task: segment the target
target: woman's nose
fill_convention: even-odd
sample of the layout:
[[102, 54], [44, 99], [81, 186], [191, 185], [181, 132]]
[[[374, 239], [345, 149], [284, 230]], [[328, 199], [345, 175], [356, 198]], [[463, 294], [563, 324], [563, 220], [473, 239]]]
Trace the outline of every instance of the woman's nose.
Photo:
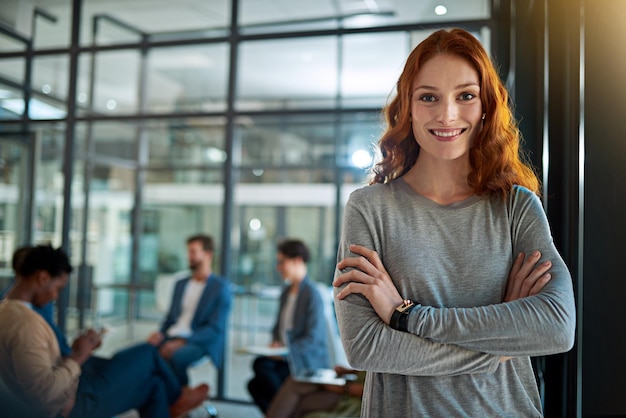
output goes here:
[[437, 121], [442, 123], [447, 124], [454, 121], [458, 118], [458, 105], [453, 101], [442, 101], [440, 105], [438, 110]]

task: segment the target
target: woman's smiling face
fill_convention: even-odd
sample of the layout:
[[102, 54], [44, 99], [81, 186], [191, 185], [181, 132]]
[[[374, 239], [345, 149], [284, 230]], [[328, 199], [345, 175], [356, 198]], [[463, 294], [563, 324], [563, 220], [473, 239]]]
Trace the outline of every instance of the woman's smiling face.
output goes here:
[[422, 65], [414, 82], [411, 107], [412, 130], [420, 148], [419, 158], [429, 158], [449, 161], [469, 158], [468, 152], [481, 128], [482, 108], [478, 73], [469, 62], [459, 56], [447, 54], [438, 54]]

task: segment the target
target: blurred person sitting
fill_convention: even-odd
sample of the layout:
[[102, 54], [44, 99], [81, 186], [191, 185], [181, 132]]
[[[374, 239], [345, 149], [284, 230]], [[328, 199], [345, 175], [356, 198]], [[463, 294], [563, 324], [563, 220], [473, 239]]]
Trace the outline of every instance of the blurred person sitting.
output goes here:
[[232, 289], [228, 280], [212, 272], [212, 263], [215, 243], [210, 235], [198, 234], [187, 238], [188, 261], [192, 276], [178, 280], [175, 285], [169, 310], [159, 330], [149, 336], [147, 342], [157, 347], [163, 358], [167, 360], [183, 387], [188, 384], [187, 368], [195, 362], [208, 355], [217, 369], [223, 368], [227, 324], [232, 304]]
[[[279, 310], [272, 333], [271, 347], [285, 347], [287, 340], [287, 332], [291, 333], [289, 349], [298, 350], [304, 353], [311, 369], [330, 367], [330, 357], [327, 340], [328, 336], [322, 297], [312, 280], [308, 277], [307, 266], [310, 257], [308, 248], [302, 241], [295, 239], [287, 239], [277, 244], [277, 256], [276, 269], [287, 284], [281, 294]], [[248, 391], [257, 405], [264, 413], [290, 372], [287, 360], [281, 356], [259, 356], [253, 362], [254, 377], [248, 382]]]
[[[69, 345], [65, 336], [57, 326], [53, 318], [54, 312], [54, 300], [41, 307], [33, 306], [33, 310], [42, 316], [53, 330], [59, 344], [59, 348], [62, 356], [66, 356], [71, 352], [71, 348]], [[22, 246], [15, 250], [12, 256], [11, 265], [13, 272], [17, 272], [19, 266], [27, 253], [33, 246]], [[6, 294], [14, 284], [14, 280], [9, 287], [8, 287], [0, 293], [0, 299], [3, 299]]]
[[[155, 348], [146, 344], [121, 351], [111, 358], [95, 362], [89, 367], [84, 367], [93, 351], [101, 345], [101, 335], [93, 329], [87, 330], [75, 339], [67, 356], [61, 356], [58, 341], [51, 327], [32, 307], [40, 308], [55, 300], [66, 285], [72, 269], [65, 251], [47, 246], [39, 246], [28, 249], [22, 262], [17, 264], [16, 282], [0, 305], [0, 377], [14, 396], [30, 407], [33, 417], [105, 418], [132, 409], [137, 409], [141, 417], [155, 418], [180, 416], [200, 405], [206, 398], [208, 386], [204, 385], [192, 390], [183, 390]], [[10, 417], [24, 416], [13, 411], [3, 409]]]
[[347, 379], [344, 385], [328, 384], [321, 384], [297, 381], [292, 378], [288, 377], [272, 401], [266, 413], [266, 418], [317, 418], [346, 417], [360, 417], [361, 403], [365, 377], [365, 372], [346, 368], [342, 366], [334, 366], [338, 377], [354, 376], [355, 380]]

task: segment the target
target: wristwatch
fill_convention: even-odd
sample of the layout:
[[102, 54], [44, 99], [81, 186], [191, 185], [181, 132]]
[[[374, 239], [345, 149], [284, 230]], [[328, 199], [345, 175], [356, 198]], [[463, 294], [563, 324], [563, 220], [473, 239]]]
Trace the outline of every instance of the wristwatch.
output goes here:
[[415, 303], [408, 299], [404, 299], [402, 304], [395, 309], [390, 320], [389, 324], [393, 329], [405, 332], [409, 331], [408, 330], [408, 316], [412, 309], [416, 307]]

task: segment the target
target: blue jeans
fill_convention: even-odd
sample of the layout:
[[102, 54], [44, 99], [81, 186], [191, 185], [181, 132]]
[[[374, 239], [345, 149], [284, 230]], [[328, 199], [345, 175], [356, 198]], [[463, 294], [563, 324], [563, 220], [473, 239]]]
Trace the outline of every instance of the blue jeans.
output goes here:
[[[188, 377], [187, 370], [189, 366], [204, 357], [205, 353], [201, 347], [193, 344], [187, 343], [175, 352], [169, 360], [166, 360], [169, 364], [178, 381], [181, 386], [188, 386]], [[169, 340], [169, 338], [164, 341], [164, 342]]]
[[169, 418], [169, 406], [181, 395], [181, 387], [171, 369], [161, 357], [155, 347], [147, 343], [143, 343], [118, 352], [110, 359], [92, 357], [83, 365], [76, 397], [76, 403], [69, 418], [107, 418], [131, 409], [137, 409], [142, 418]]

